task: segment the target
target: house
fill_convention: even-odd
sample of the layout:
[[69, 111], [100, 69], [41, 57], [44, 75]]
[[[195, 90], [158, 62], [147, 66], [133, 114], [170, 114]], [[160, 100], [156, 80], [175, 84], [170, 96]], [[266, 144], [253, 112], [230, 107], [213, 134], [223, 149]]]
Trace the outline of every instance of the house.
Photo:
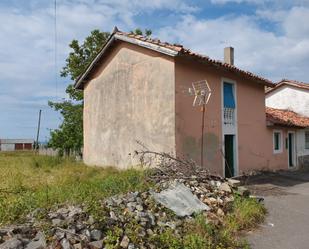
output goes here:
[[0, 139], [0, 151], [7, 151], [26, 150], [31, 150], [33, 149], [34, 141], [33, 139]]
[[[180, 157], [190, 157], [200, 164], [203, 158], [203, 166], [212, 172], [227, 176], [238, 175], [245, 172], [263, 168], [279, 169], [286, 167], [287, 153], [273, 153], [273, 128], [266, 125], [265, 104], [265, 87], [274, 87], [273, 82], [249, 72], [242, 70], [234, 66], [234, 48], [226, 48], [224, 62], [213, 60], [208, 57], [191, 51], [178, 44], [170, 44], [156, 39], [125, 33], [115, 29], [97, 56], [75, 83], [75, 87], [84, 91], [84, 160], [86, 164], [102, 166], [113, 165], [123, 168], [139, 163], [131, 153], [140, 148], [136, 141], [140, 141], [153, 151], [167, 152]], [[202, 137], [201, 130], [201, 113], [200, 108], [192, 106], [193, 96], [188, 95], [188, 89], [192, 87], [192, 83], [207, 79], [212, 94], [206, 107], [204, 122], [204, 132]], [[203, 137], [203, 151], [201, 144]]]
[[[284, 79], [273, 88], [266, 90], [266, 106], [278, 109], [271, 112], [280, 113], [280, 119], [286, 120], [295, 127], [297, 124], [298, 129], [292, 132], [292, 131], [287, 134], [287, 147], [289, 154], [288, 158], [290, 167], [292, 166], [304, 167], [309, 166], [309, 123], [306, 123], [306, 118], [309, 119], [309, 84], [307, 83]], [[290, 138], [293, 142], [288, 142]]]

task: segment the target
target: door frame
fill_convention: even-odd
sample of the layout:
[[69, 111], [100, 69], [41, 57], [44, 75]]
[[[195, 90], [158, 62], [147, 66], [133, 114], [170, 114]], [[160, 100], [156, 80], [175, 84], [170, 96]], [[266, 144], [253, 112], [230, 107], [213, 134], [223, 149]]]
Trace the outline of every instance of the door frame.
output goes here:
[[[287, 134], [287, 147], [288, 163], [288, 167], [289, 169], [293, 169], [293, 168], [297, 167], [297, 162], [296, 158], [297, 160], [296, 153], [296, 132], [294, 131], [288, 131]], [[289, 138], [290, 140], [290, 134], [291, 134], [293, 138], [292, 141], [292, 146], [293, 146], [292, 151], [292, 155], [293, 159], [292, 157], [293, 166], [290, 166], [290, 143]]]
[[[223, 175], [225, 178], [225, 135], [234, 135], [234, 175], [238, 177], [239, 171], [239, 161], [238, 140], [238, 112], [237, 85], [237, 81], [228, 78], [222, 77], [221, 80], [221, 86], [220, 84], [221, 90], [221, 131], [222, 141], [221, 145], [222, 155], [222, 163]], [[225, 132], [224, 128], [224, 82], [229, 83], [234, 85], [233, 91], [234, 95], [235, 107], [235, 132]]]
[[224, 134], [224, 146], [223, 144], [224, 150], [224, 177], [226, 177], [226, 170], [225, 172], [226, 164], [226, 159], [225, 142], [225, 136], [232, 136], [233, 141], [232, 139], [233, 153], [232, 151], [233, 155], [233, 171], [232, 174], [234, 175], [230, 177], [238, 176], [237, 175], [237, 170], [236, 166], [237, 160], [236, 155], [237, 157], [236, 139], [236, 135], [234, 134]]

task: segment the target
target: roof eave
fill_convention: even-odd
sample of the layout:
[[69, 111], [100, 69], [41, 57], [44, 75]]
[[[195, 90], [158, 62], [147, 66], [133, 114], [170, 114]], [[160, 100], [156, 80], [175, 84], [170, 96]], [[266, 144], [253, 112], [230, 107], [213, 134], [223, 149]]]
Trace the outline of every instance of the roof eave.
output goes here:
[[96, 57], [95, 58], [89, 65], [85, 71], [77, 80], [74, 85], [75, 88], [78, 89], [82, 90], [83, 88], [83, 83], [85, 83], [85, 80], [88, 75], [93, 68], [100, 59], [107, 49], [111, 46], [115, 39], [115, 34], [113, 33], [110, 37], [107, 42], [103, 47]]
[[163, 54], [168, 55], [173, 57], [177, 55], [179, 52], [174, 50], [157, 45], [142, 41], [139, 40], [134, 38], [128, 37], [114, 33], [113, 33], [108, 40], [101, 50], [92, 62], [87, 68], [83, 74], [77, 80], [74, 85], [75, 88], [78, 89], [82, 90], [86, 79], [89, 74], [93, 68], [109, 48], [113, 43], [116, 40], [118, 40], [130, 43], [142, 47], [156, 51]]
[[[210, 61], [208, 61], [202, 58], [200, 58], [198, 62], [203, 63], [214, 67], [218, 69], [223, 70], [227, 72], [232, 72], [237, 74], [241, 76], [254, 81], [258, 83], [266, 86], [273, 87], [275, 86], [275, 84], [265, 79], [265, 80], [258, 78], [253, 75], [252, 76], [248, 75], [243, 72], [240, 71], [233, 67], [228, 68], [221, 65], [219, 65]], [[178, 57], [184, 57], [191, 58], [195, 60], [197, 60], [194, 56], [187, 54], [182, 54]]]

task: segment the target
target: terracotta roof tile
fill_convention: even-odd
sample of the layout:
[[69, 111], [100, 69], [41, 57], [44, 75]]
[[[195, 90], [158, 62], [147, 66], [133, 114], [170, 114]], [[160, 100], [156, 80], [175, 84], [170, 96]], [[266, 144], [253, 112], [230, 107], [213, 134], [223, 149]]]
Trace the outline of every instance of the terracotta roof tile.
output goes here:
[[302, 82], [294, 80], [282, 79], [281, 81], [275, 84], [275, 87], [271, 88], [267, 88], [266, 93], [267, 94], [284, 85], [288, 85], [303, 89], [309, 90], [309, 83]]
[[284, 126], [295, 127], [304, 128], [309, 127], [309, 117], [305, 117], [292, 111], [272, 108], [266, 107], [266, 117], [267, 121], [268, 121], [274, 125]]
[[167, 49], [169, 49], [177, 54], [177, 56], [185, 56], [190, 57], [204, 63], [207, 63], [220, 69], [226, 70], [231, 72], [236, 73], [262, 84], [266, 86], [272, 87], [275, 85], [269, 80], [264, 78], [247, 71], [240, 69], [233, 65], [228, 64], [221, 61], [212, 59], [207, 56], [194, 52], [189, 49], [185, 48], [181, 45], [176, 43], [172, 44], [167, 42], [163, 42], [158, 39], [155, 39], [148, 37], [137, 35], [131, 33], [127, 33], [120, 31], [116, 28], [115, 28], [107, 43], [101, 50], [97, 56], [87, 68], [84, 73], [79, 76], [75, 83], [75, 88], [83, 88], [84, 83], [87, 81], [87, 76], [100, 59], [103, 52], [109, 41], [111, 41], [114, 35], [135, 39], [139, 41], [157, 45], [158, 46]]
[[269, 80], [260, 76], [254, 74], [248, 71], [243, 70], [236, 67], [236, 66], [225, 63], [219, 60], [215, 60], [210, 58], [207, 56], [197, 53], [194, 52], [189, 49], [185, 48], [181, 45], [176, 43], [172, 44], [167, 42], [162, 42], [158, 39], [152, 39], [148, 37], [144, 41], [145, 37], [144, 36], [136, 35], [129, 33], [127, 33], [120, 31], [115, 32], [119, 35], [127, 36], [128, 37], [158, 45], [166, 48], [171, 49], [182, 54], [182, 55], [194, 57], [194, 58], [202, 60], [214, 65], [228, 70], [234, 72], [240, 73], [252, 79], [263, 82], [266, 85], [273, 86], [274, 84]]

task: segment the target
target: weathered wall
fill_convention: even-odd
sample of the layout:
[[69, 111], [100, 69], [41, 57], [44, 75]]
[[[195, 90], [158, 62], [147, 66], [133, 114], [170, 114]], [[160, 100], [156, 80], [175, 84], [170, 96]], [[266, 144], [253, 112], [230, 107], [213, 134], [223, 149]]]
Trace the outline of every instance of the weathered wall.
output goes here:
[[266, 127], [265, 105], [264, 86], [246, 80], [231, 73], [220, 71], [212, 67], [188, 61], [184, 59], [177, 59], [175, 67], [176, 79], [176, 149], [179, 156], [188, 156], [200, 163], [201, 122], [201, 112], [199, 107], [192, 107], [193, 97], [188, 95], [188, 90], [192, 82], [207, 79], [212, 91], [212, 95], [208, 104], [205, 117], [204, 148], [204, 165], [211, 171], [216, 173], [223, 174], [223, 165], [222, 148], [223, 142], [222, 129], [221, 104], [222, 78], [226, 78], [231, 80], [236, 81], [237, 97], [237, 111], [238, 119], [237, 123], [238, 129], [238, 162], [239, 160], [238, 174], [256, 169], [267, 168], [276, 169], [283, 168], [287, 168], [287, 155], [286, 151], [280, 154], [273, 155], [273, 145], [272, 130]]
[[193, 107], [192, 105], [194, 97], [188, 94], [188, 88], [192, 86], [192, 82], [207, 79], [208, 82], [212, 91], [212, 95], [207, 106], [205, 114], [204, 143], [204, 166], [214, 172], [222, 174], [222, 162], [221, 149], [222, 145], [221, 126], [221, 98], [220, 85], [221, 78], [210, 69], [203, 65], [181, 59], [176, 59], [175, 65], [176, 93], [176, 97], [175, 101], [176, 107], [176, 145], [177, 155], [193, 159], [198, 163], [200, 163], [201, 150], [201, 124], [202, 116], [201, 107]]
[[304, 115], [309, 117], [309, 90], [301, 89], [300, 89], [296, 87], [290, 86], [285, 85], [271, 92], [266, 95], [266, 106], [281, 109], [288, 109], [294, 111], [299, 114]]
[[172, 58], [146, 49], [125, 43], [118, 43], [110, 53], [105, 60], [86, 87], [84, 91], [85, 98], [84, 117], [84, 160], [86, 164], [103, 166], [108, 165], [114, 165], [123, 168], [138, 163], [129, 154], [140, 148], [137, 144], [136, 140], [143, 142], [148, 148], [158, 151], [175, 152], [175, 140], [174, 69], [174, 62]]
[[[265, 103], [265, 99], [264, 86], [245, 81], [245, 80], [237, 79], [237, 89], [238, 93], [237, 97], [238, 105], [238, 125], [239, 147], [239, 155], [240, 173], [257, 169], [287, 169], [288, 165], [287, 152], [285, 148], [285, 144], [283, 144], [283, 153], [273, 154], [273, 129], [266, 126]], [[286, 129], [279, 128], [283, 133], [283, 143], [285, 142], [286, 134]]]

